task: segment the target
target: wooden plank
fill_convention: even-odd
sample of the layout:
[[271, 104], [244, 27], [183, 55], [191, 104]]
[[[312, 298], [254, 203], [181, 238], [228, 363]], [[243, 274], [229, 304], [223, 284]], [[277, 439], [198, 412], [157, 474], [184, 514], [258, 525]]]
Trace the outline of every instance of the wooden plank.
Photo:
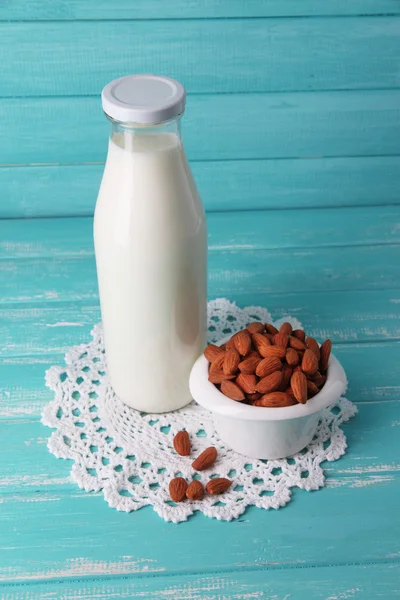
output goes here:
[[[399, 204], [400, 157], [351, 157], [347, 158], [222, 161], [192, 161], [191, 167], [204, 204], [207, 211], [311, 208]], [[89, 216], [93, 213], [104, 164], [81, 164], [77, 165], [22, 167], [0, 167], [0, 186], [2, 190], [2, 202], [0, 208], [0, 218], [82, 216]]]
[[[399, 290], [376, 291], [303, 293], [277, 294], [263, 292], [251, 294], [231, 292], [228, 297], [240, 306], [266, 306], [276, 319], [291, 315], [299, 319], [310, 334], [321, 340], [330, 337], [335, 344], [360, 342], [391, 341], [400, 339], [400, 331]], [[70, 346], [87, 342], [91, 339], [90, 332], [94, 324], [101, 320], [98, 302], [74, 302], [70, 303], [53, 301], [45, 304], [31, 306], [21, 303], [0, 308], [1, 336], [2, 341], [0, 356], [5, 359], [20, 357], [43, 357], [55, 354], [61, 356]], [[4, 382], [4, 376], [0, 381]]]
[[[342, 290], [354, 291], [392, 290], [394, 307], [392, 313], [397, 314], [398, 295], [397, 291], [400, 275], [399, 246], [380, 246], [364, 247], [350, 246], [335, 248], [260, 250], [239, 250], [210, 253], [208, 278], [209, 298], [224, 297], [258, 297], [264, 294], [290, 294], [311, 293], [323, 291], [329, 293]], [[6, 306], [10, 303], [32, 303], [54, 301], [97, 301], [98, 295], [94, 257], [70, 257], [61, 256], [17, 260], [5, 259], [0, 261], [0, 272], [1, 290], [0, 305]]]
[[[189, 158], [195, 160], [249, 159], [394, 155], [400, 155], [400, 90], [377, 90], [361, 92], [321, 92], [317, 93], [192, 95], [188, 99], [187, 115], [184, 120], [184, 136]], [[63, 162], [103, 162], [106, 154], [108, 128], [97, 97], [0, 99], [0, 137], [8, 141], [0, 146], [0, 164], [58, 163]], [[27, 128], [21, 114], [35, 115]]]
[[[399, 520], [392, 518], [397, 509], [400, 485], [398, 456], [392, 450], [397, 447], [400, 402], [361, 405], [359, 416], [345, 426], [349, 444], [347, 454], [339, 461], [328, 465], [328, 486], [317, 493], [293, 490], [293, 501], [283, 510], [269, 512], [250, 508], [238, 520], [228, 523], [208, 519], [200, 514], [178, 527], [164, 522], [149, 508], [130, 514], [110, 510], [100, 495], [76, 490], [68, 480], [70, 464], [56, 460], [45, 447], [46, 428], [37, 423], [10, 422], [0, 423], [3, 441], [14, 461], [1, 461], [0, 551], [2, 558], [0, 566], [0, 581], [9, 581], [119, 574], [183, 574], [187, 571], [206, 574], [222, 569], [268, 569], [376, 562], [393, 559], [398, 554]], [[196, 538], [196, 561], [193, 565], [192, 539]], [[173, 552], [165, 552], [165, 547], [173, 548]]]
[[[56, 345], [67, 347], [80, 343], [87, 343], [91, 339], [89, 333], [91, 323], [78, 332], [71, 323], [70, 327], [64, 326], [64, 337], [60, 326], [55, 340], [44, 333], [39, 346], [47, 345], [43, 355], [38, 355], [31, 349], [29, 340], [33, 327], [28, 323], [26, 327], [25, 344], [23, 338], [23, 327], [15, 327], [15, 352], [19, 350], [19, 354], [31, 352], [25, 356], [13, 356], [13, 349], [0, 360], [0, 420], [11, 419], [38, 419], [46, 403], [54, 396], [44, 385], [44, 373], [51, 365], [65, 365], [64, 352], [50, 354]], [[383, 343], [369, 343], [344, 345], [334, 341], [334, 352], [344, 366], [349, 379], [348, 397], [357, 402], [400, 400], [400, 385], [397, 366], [400, 361], [400, 344], [391, 342]], [[37, 329], [42, 333], [40, 322]], [[377, 369], [377, 356], [379, 365]]]
[[[207, 219], [208, 233], [208, 249], [211, 254], [226, 251], [247, 251], [281, 249], [310, 249], [318, 247], [351, 246], [366, 246], [376, 244], [400, 244], [400, 206], [376, 207], [358, 207], [336, 208], [320, 210], [313, 209], [262, 211], [217, 212], [209, 214]], [[0, 220], [0, 260], [13, 258], [17, 259], [47, 257], [84, 257], [93, 255], [93, 219], [85, 217], [77, 218], [23, 220]]]
[[3, 600], [67, 600], [90, 600], [94, 598], [113, 598], [133, 600], [137, 598], [157, 599], [170, 597], [174, 600], [208, 600], [212, 599], [237, 600], [262, 598], [266, 600], [287, 600], [291, 597], [301, 600], [316, 600], [386, 598], [398, 598], [400, 594], [398, 585], [399, 573], [399, 565], [396, 561], [371, 565], [344, 565], [329, 567], [313, 568], [277, 569], [230, 572], [218, 572], [212, 575], [188, 574], [183, 576], [138, 578], [133, 577], [96, 579], [81, 581], [45, 582], [37, 583], [32, 587], [25, 583], [2, 586]]
[[[400, 33], [400, 18], [390, 17], [362, 17], [342, 19], [338, 28], [336, 21], [329, 18], [299, 19], [269, 19], [187, 20], [183, 29], [180, 21], [134, 21], [36, 22], [0, 23], [0, 51], [6, 51], [7, 60], [0, 63], [1, 96], [5, 97], [32, 96], [98, 95], [105, 83], [128, 72], [166, 73], [182, 82], [190, 93], [255, 92], [367, 89], [398, 87], [400, 56], [398, 40]], [[31, 64], [41, 65], [33, 77], [29, 76]], [[366, 56], [373, 55], [374, 61], [365, 61]]]
[[369, 15], [400, 14], [400, 8], [397, 0], [353, 0], [349, 3], [345, 0], [333, 0], [321, 3], [320, 0], [286, 0], [282, 2], [278, 0], [228, 0], [207, 0], [187, 2], [186, 0], [174, 0], [174, 2], [165, 2], [161, 0], [135, 0], [134, 4], [129, 0], [121, 0], [116, 4], [111, 4], [106, 0], [59, 0], [55, 3], [51, 0], [13, 0], [12, 3], [0, 3], [0, 20], [9, 21], [48, 20], [83, 20], [106, 19], [118, 20], [131, 19], [188, 19], [193, 18], [202, 19], [217, 18], [298, 16], [339, 15]]

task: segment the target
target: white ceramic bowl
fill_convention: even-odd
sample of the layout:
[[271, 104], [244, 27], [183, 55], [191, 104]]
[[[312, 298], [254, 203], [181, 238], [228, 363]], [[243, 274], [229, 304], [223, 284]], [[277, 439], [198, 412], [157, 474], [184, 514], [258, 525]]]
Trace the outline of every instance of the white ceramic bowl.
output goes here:
[[[326, 382], [321, 391], [304, 405], [300, 404], [290, 407], [274, 408], [256, 407], [232, 400], [221, 393], [208, 379], [209, 364], [203, 354], [193, 366], [190, 377], [190, 388], [192, 396], [199, 404], [212, 412], [216, 430], [224, 442], [234, 450], [249, 457], [264, 459], [273, 459], [289, 457], [302, 449], [313, 439], [321, 412], [325, 408], [334, 404], [345, 391], [347, 386], [347, 380], [344, 370], [338, 360], [332, 354], [330, 358]], [[228, 340], [222, 340], [219, 345]]]

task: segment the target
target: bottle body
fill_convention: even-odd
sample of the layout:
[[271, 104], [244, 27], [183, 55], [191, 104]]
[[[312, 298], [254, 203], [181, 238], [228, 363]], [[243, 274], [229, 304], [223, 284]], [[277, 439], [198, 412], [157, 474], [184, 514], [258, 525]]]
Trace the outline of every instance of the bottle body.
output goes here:
[[182, 407], [191, 400], [188, 381], [191, 367], [204, 348], [206, 327], [206, 279], [207, 249], [205, 215], [186, 158], [178, 131], [173, 128], [147, 131], [124, 130], [113, 128], [104, 172], [95, 211], [94, 232], [96, 260], [108, 371], [112, 386], [122, 401], [135, 409], [148, 412], [164, 412]]

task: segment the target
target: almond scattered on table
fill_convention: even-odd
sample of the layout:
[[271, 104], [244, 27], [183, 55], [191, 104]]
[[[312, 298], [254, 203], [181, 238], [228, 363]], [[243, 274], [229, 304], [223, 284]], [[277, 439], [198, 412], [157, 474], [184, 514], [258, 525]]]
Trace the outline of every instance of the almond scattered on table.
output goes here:
[[273, 407], [291, 406], [297, 403], [305, 403], [319, 392], [325, 384], [331, 351], [331, 340], [325, 340], [321, 346], [302, 329], [293, 329], [291, 324], [285, 321], [278, 330], [273, 324], [255, 321], [248, 324], [246, 328], [234, 334], [227, 343], [220, 347], [210, 343], [204, 354], [209, 363], [209, 379], [221, 392], [232, 400], [256, 406]]
[[192, 464], [192, 468], [198, 471], [202, 471], [212, 466], [215, 461], [217, 457], [217, 452], [216, 448], [211, 446], [207, 448], [196, 458]]
[[185, 498], [188, 485], [186, 481], [183, 477], [176, 477], [170, 481], [169, 486], [169, 491], [171, 499], [175, 502], [178, 503], [182, 501]]
[[177, 453], [182, 456], [189, 456], [191, 449], [191, 445], [189, 435], [186, 429], [178, 432], [175, 436], [173, 440], [173, 445]]

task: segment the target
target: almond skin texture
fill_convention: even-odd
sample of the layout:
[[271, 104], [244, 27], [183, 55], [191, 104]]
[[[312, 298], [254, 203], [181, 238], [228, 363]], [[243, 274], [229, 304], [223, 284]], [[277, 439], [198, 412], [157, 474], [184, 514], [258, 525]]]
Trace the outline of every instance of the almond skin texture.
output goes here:
[[289, 336], [287, 334], [279, 332], [279, 333], [275, 335], [273, 341], [274, 345], [278, 346], [282, 346], [286, 348], [287, 348], [289, 340]]
[[227, 375], [221, 370], [217, 371], [211, 372], [209, 374], [208, 380], [212, 383], [216, 385], [221, 384], [223, 381], [235, 379], [236, 375]]
[[203, 499], [204, 493], [204, 488], [201, 482], [197, 480], [193, 480], [189, 485], [186, 491], [186, 496], [189, 500], [194, 501], [198, 501]]
[[236, 373], [238, 369], [238, 366], [241, 360], [238, 352], [235, 348], [224, 353], [223, 372], [227, 375], [231, 375]]
[[242, 373], [251, 374], [255, 373], [256, 369], [258, 365], [261, 361], [261, 359], [258, 355], [254, 354], [256, 355], [250, 355], [240, 362], [238, 366], [240, 372]]
[[309, 380], [307, 380], [307, 385], [308, 397], [310, 398], [314, 396], [319, 393], [319, 390], [315, 383]]
[[245, 356], [250, 352], [252, 340], [250, 333], [246, 330], [242, 330], [237, 333], [233, 338], [235, 346], [240, 355]]
[[299, 362], [299, 356], [297, 352], [297, 351], [292, 348], [289, 348], [286, 353], [286, 361], [289, 366], [296, 366]]
[[225, 357], [225, 352], [217, 356], [217, 357], [211, 364], [209, 368], [209, 372], [210, 374], [216, 371], [218, 371], [223, 370], [223, 366]]
[[270, 334], [275, 335], [279, 332], [278, 329], [271, 324], [266, 323], [265, 326], [266, 331]]
[[301, 329], [297, 329], [292, 331], [292, 336], [296, 337], [297, 338], [303, 342], [305, 342], [306, 336], [305, 332]]
[[293, 399], [286, 393], [277, 391], [271, 393], [263, 395], [261, 399], [256, 401], [253, 405], [271, 408], [276, 408], [292, 406], [298, 403]]
[[204, 352], [204, 355], [209, 362], [212, 363], [219, 355], [224, 353], [224, 349], [213, 344], [209, 344], [206, 348]]
[[254, 374], [248, 374], [242, 373], [235, 379], [238, 386], [247, 394], [252, 394], [256, 392], [257, 379]]
[[184, 430], [178, 432], [175, 436], [173, 440], [173, 445], [176, 452], [181, 456], [189, 456], [191, 449], [191, 444], [188, 432]]
[[282, 372], [282, 378], [281, 391], [286, 391], [286, 388], [289, 386], [291, 377], [293, 372], [293, 370], [291, 366], [287, 364], [286, 363], [283, 367]]
[[291, 323], [285, 322], [280, 326], [279, 332], [285, 334], [289, 336], [292, 334], [292, 325], [290, 324]]
[[318, 342], [312, 337], [306, 337], [306, 343], [307, 347], [315, 353], [319, 362], [320, 359], [320, 348]]
[[293, 336], [291, 336], [289, 340], [289, 345], [296, 350], [300, 351], [306, 349], [306, 344], [299, 339]]
[[272, 346], [265, 346], [261, 348], [258, 349], [260, 354], [265, 358], [271, 358], [273, 357], [281, 359], [285, 358], [286, 354], [286, 348], [282, 346], [274, 346], [270, 345]]
[[221, 392], [225, 395], [233, 400], [240, 401], [245, 400], [245, 396], [241, 388], [237, 384], [232, 381], [225, 380], [221, 384]]
[[169, 491], [171, 499], [172, 500], [177, 503], [181, 502], [185, 498], [188, 485], [185, 479], [181, 477], [178, 477], [171, 480], [169, 484]]
[[227, 342], [226, 343], [226, 351], [234, 349], [236, 349], [233, 337], [231, 337], [231, 339]]
[[202, 471], [209, 468], [215, 461], [217, 457], [217, 451], [215, 447], [208, 447], [194, 460], [191, 467], [197, 471]]
[[247, 327], [247, 331], [251, 334], [258, 333], [262, 333], [265, 331], [265, 327], [263, 323], [259, 322], [251, 322]]
[[318, 388], [320, 388], [325, 384], [326, 380], [326, 376], [321, 374], [318, 370], [314, 375], [310, 377], [310, 380], [314, 382]]
[[220, 494], [224, 492], [230, 487], [232, 483], [229, 479], [223, 478], [214, 478], [207, 483], [206, 488], [207, 493], [211, 495], [215, 495]]
[[291, 388], [296, 399], [300, 403], [305, 404], [307, 401], [307, 380], [305, 375], [300, 371], [295, 371], [292, 376], [290, 381], [291, 385]]
[[246, 395], [248, 400], [253, 403], [258, 400], [262, 397], [262, 394], [256, 392], [253, 394], [248, 394]]
[[302, 361], [302, 371], [307, 375], [313, 375], [317, 371], [318, 367], [318, 362], [317, 358], [315, 354], [311, 349], [307, 349], [304, 354]]
[[332, 344], [330, 339], [326, 339], [323, 343], [320, 348], [320, 370], [323, 374], [327, 370], [331, 351]]
[[271, 345], [270, 341], [266, 336], [262, 334], [257, 333], [252, 335], [252, 342], [258, 353], [262, 356], [264, 356], [263, 351], [264, 353], [264, 349]]
[[274, 372], [282, 369], [282, 364], [281, 360], [275, 357], [265, 358], [261, 360], [257, 366], [255, 371], [257, 376], [262, 378]]
[[278, 390], [278, 389], [282, 383], [283, 375], [281, 371], [275, 371], [275, 372], [261, 379], [258, 383], [256, 387], [256, 391], [263, 394], [267, 394], [274, 391]]

